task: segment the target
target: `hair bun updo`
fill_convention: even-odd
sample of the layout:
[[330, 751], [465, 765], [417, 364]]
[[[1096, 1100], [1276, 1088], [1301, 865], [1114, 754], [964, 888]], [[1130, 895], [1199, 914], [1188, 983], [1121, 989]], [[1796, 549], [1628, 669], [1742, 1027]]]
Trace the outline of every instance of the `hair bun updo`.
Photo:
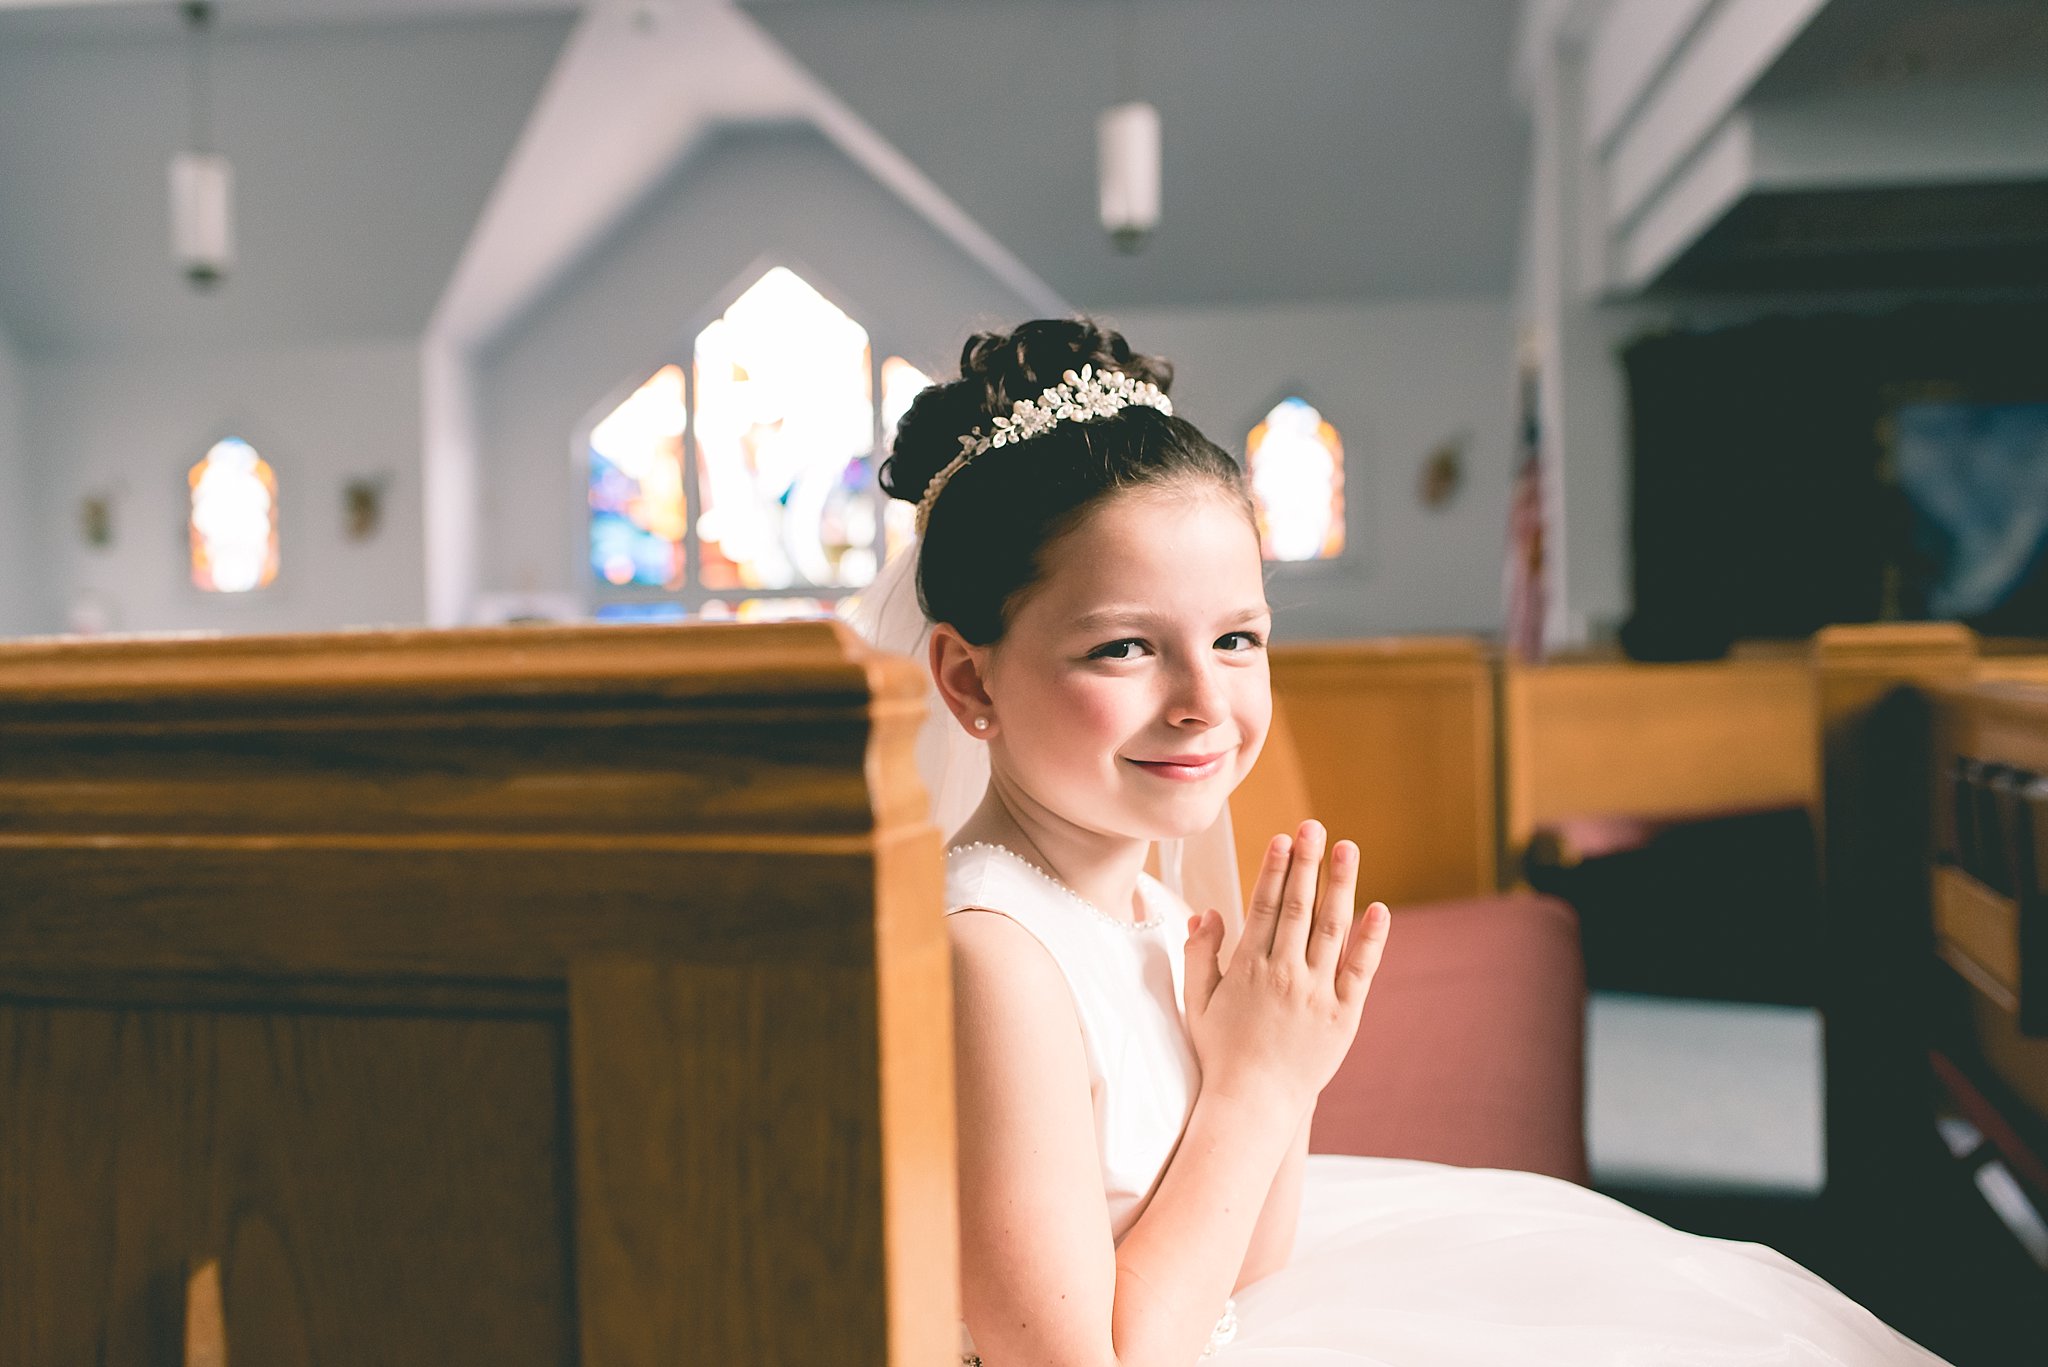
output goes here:
[[[1250, 512], [1249, 497], [1238, 464], [1184, 420], [1138, 404], [1107, 418], [1062, 421], [1049, 432], [977, 455], [943, 485], [920, 544], [918, 595], [930, 621], [950, 623], [975, 645], [996, 641], [1020, 598], [1043, 575], [1042, 553], [1109, 493], [1142, 485], [1208, 481], [1221, 485]], [[1032, 320], [1007, 333], [973, 334], [962, 348], [959, 377], [919, 393], [900, 421], [878, 481], [886, 494], [915, 504], [923, 498], [938, 472], [962, 454], [961, 438], [976, 429], [985, 434], [1019, 402], [1033, 399], [1085, 365], [1169, 390], [1174, 370], [1164, 359], [1135, 353], [1121, 334], [1085, 318]]]
[[1009, 333], [983, 332], [972, 335], [962, 348], [959, 378], [925, 389], [898, 424], [890, 456], [880, 472], [880, 486], [892, 497], [914, 503], [921, 499], [936, 473], [960, 454], [960, 438], [972, 430], [990, 431], [994, 417], [1008, 416], [1017, 402], [1034, 399], [1083, 365], [1121, 373], [1169, 392], [1174, 369], [1165, 359], [1135, 354], [1121, 334], [1085, 318], [1030, 320]]

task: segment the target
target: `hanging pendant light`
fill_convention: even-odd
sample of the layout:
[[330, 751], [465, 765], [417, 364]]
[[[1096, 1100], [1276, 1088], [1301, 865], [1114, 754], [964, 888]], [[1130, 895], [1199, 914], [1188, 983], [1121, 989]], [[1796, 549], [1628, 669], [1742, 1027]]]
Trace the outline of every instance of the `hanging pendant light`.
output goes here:
[[1099, 216], [1114, 245], [1128, 254], [1139, 250], [1159, 221], [1161, 196], [1161, 123], [1158, 108], [1134, 97], [1137, 86], [1137, 19], [1134, 0], [1126, 0], [1121, 9], [1116, 58], [1117, 94], [1124, 98], [1101, 112], [1097, 122]]
[[189, 148], [173, 155], [169, 168], [169, 199], [172, 256], [188, 281], [198, 290], [209, 290], [222, 282], [234, 260], [232, 169], [226, 157], [210, 150], [211, 96], [209, 64], [213, 7], [207, 0], [189, 0], [180, 7], [192, 36]]
[[1103, 226], [1119, 250], [1137, 252], [1159, 221], [1161, 192], [1161, 124], [1158, 109], [1148, 102], [1134, 101], [1107, 108], [1098, 118], [1099, 207]]

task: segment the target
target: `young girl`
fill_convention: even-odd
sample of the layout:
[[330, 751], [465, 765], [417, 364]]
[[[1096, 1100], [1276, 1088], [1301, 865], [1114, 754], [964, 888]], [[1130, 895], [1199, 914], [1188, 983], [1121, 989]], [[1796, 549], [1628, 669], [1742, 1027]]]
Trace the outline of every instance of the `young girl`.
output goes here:
[[[1209, 1355], [1233, 1364], [1572, 1364], [1926, 1364], [1938, 1360], [1769, 1248], [1689, 1236], [1569, 1182], [1411, 1161], [1305, 1155], [1313, 1103], [1349, 1048], [1390, 931], [1384, 905], [1355, 912], [1358, 849], [1311, 822], [1272, 840], [1243, 920], [1190, 910], [1169, 887], [1180, 843], [1216, 830], [1230, 793], [1257, 759], [1271, 716], [1266, 650], [1271, 621], [1251, 503], [1237, 463], [1170, 410], [1170, 369], [1085, 321], [1042, 321], [968, 342], [959, 379], [921, 394], [900, 425], [882, 484], [917, 507], [921, 541], [865, 597], [865, 627], [885, 647], [924, 645], [943, 710], [926, 764], [942, 808], [964, 773], [987, 781], [946, 856], [955, 995], [965, 1362], [1183, 1367]], [[905, 567], [914, 567], [918, 613], [906, 612]], [[1165, 881], [1145, 870], [1157, 846]]]

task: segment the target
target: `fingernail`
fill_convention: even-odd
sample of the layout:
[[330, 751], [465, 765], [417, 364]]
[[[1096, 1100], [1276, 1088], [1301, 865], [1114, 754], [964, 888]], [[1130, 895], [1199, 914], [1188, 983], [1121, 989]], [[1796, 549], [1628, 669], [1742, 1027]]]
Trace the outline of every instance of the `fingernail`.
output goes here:
[[1357, 853], [1357, 847], [1349, 841], [1340, 841], [1335, 847], [1333, 853], [1333, 863], [1343, 867], [1349, 867], [1355, 860]]
[[1368, 910], [1368, 914], [1372, 919], [1372, 923], [1376, 926], [1386, 923], [1390, 917], [1390, 910], [1382, 903], [1374, 902]]

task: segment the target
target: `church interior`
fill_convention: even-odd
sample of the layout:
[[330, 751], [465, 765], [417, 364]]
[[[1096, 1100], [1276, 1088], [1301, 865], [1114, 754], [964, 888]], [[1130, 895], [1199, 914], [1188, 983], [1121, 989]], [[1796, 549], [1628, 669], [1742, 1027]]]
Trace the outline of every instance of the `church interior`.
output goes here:
[[837, 623], [912, 529], [876, 483], [896, 422], [976, 331], [1085, 313], [1174, 364], [1173, 403], [1247, 469], [1274, 611], [1272, 740], [1231, 804], [1240, 890], [1266, 837], [1311, 813], [1359, 843], [1366, 884], [1396, 912], [1385, 977], [1317, 1114], [1313, 1149], [1535, 1171], [1589, 1186], [1685, 1230], [1782, 1250], [1957, 1367], [2048, 1363], [2048, 735], [2048, 7], [2025, 0], [0, 0], [0, 1364], [945, 1362], [954, 1327], [953, 1104], [939, 858], [915, 755], [928, 680]]

